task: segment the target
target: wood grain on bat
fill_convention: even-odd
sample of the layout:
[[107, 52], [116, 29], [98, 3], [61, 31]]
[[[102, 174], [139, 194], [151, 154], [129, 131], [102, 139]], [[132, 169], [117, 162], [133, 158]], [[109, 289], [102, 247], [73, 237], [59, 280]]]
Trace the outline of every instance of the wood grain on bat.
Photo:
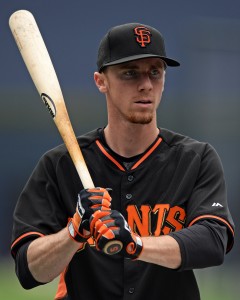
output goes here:
[[37, 24], [33, 16], [29, 11], [23, 10], [19, 10], [12, 14], [9, 20], [9, 24], [13, 35], [20, 52], [31, 77], [42, 99], [53, 119], [58, 129], [69, 152], [84, 187], [85, 188], [90, 188], [94, 186], [78, 143], [71, 124], [66, 107], [64, 99], [57, 76], [50, 57], [43, 39]]

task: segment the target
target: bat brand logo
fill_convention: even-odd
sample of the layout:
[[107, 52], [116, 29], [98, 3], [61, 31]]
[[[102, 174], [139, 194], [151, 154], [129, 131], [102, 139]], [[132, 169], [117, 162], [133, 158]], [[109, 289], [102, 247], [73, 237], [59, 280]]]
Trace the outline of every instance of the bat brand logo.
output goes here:
[[50, 114], [53, 118], [56, 116], [56, 109], [55, 105], [53, 101], [47, 94], [43, 93], [42, 92], [41, 97]]
[[146, 44], [150, 44], [151, 40], [151, 33], [149, 29], [143, 26], [139, 26], [134, 28], [134, 32], [136, 36], [136, 40], [141, 47], [145, 48], [148, 45]]
[[121, 242], [117, 243], [116, 243], [113, 241], [109, 243], [111, 245], [106, 245], [104, 250], [105, 250], [106, 253], [110, 255], [112, 255], [118, 253], [122, 248], [122, 244]]

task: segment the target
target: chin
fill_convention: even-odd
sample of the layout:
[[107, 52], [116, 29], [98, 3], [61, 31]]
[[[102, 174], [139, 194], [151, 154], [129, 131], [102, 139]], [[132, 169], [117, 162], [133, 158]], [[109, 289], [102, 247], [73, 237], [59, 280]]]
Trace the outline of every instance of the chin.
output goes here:
[[142, 115], [133, 114], [135, 115], [130, 115], [128, 119], [131, 123], [136, 124], [148, 124], [152, 122], [153, 118], [152, 114], [144, 115], [140, 114]]

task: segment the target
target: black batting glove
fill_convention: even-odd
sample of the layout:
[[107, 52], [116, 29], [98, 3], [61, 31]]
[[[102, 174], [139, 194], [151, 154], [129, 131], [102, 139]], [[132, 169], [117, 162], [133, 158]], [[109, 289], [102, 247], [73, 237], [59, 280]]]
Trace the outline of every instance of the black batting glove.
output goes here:
[[97, 188], [85, 189], [81, 190], [78, 196], [78, 198], [75, 215], [70, 219], [68, 223], [68, 227], [69, 233], [71, 238], [78, 242], [86, 242], [87, 239], [91, 237], [89, 219], [95, 211], [100, 210], [98, 211], [105, 210], [110, 210], [111, 202], [111, 198], [109, 194], [110, 189], [106, 189], [98, 187]]
[[[143, 246], [141, 238], [136, 234], [132, 231], [122, 214], [115, 210], [110, 210], [106, 211], [96, 211], [90, 219], [90, 230], [92, 235], [95, 239], [96, 245], [96, 249], [110, 255], [118, 253], [126, 258], [131, 259], [137, 259], [141, 253]], [[116, 251], [118, 247], [119, 251]]]

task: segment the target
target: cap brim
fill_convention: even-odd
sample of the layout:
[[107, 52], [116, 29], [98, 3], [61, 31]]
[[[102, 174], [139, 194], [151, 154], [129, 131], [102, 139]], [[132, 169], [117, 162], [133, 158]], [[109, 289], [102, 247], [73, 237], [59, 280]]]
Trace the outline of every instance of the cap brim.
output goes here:
[[161, 59], [165, 62], [167, 66], [173, 67], [177, 67], [180, 66], [180, 63], [177, 61], [167, 57], [157, 55], [149, 54], [143, 54], [139, 55], [136, 55], [127, 57], [110, 62], [103, 65], [101, 67], [100, 71], [105, 67], [113, 65], [115, 65], [131, 61], [146, 58], [157, 57]]

